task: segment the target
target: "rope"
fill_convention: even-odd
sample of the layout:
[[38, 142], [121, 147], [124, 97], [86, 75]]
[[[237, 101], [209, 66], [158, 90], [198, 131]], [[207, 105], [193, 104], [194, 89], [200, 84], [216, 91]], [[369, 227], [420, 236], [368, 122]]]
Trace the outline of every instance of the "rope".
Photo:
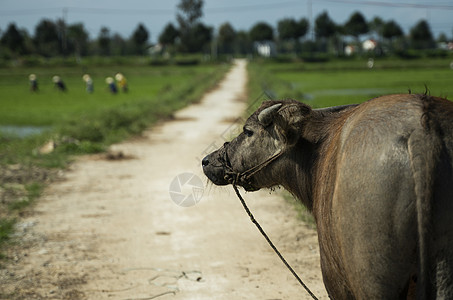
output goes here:
[[254, 223], [260, 232], [264, 237], [268, 243], [281, 260], [307, 292], [313, 299], [318, 300], [318, 299], [304, 283], [301, 279], [281, 254], [264, 231], [251, 212], [247, 206], [245, 201], [240, 194], [240, 193], [236, 185], [237, 184], [233, 184], [233, 187], [236, 193], [236, 194], [240, 200], [242, 205], [253, 223]]
[[225, 151], [224, 156], [224, 160], [225, 166], [229, 171], [229, 175], [227, 172], [226, 177], [232, 185], [235, 191], [250, 219], [256, 226], [260, 232], [264, 237], [270, 246], [288, 269], [307, 292], [313, 299], [318, 300], [318, 299], [304, 283], [301, 279], [281, 254], [257, 221], [247, 206], [245, 201], [242, 197], [237, 187], [237, 182], [247, 182], [248, 179], [263, 169], [283, 154], [284, 151], [281, 149], [277, 150], [273, 155], [266, 160], [259, 164], [241, 173], [235, 172], [232, 167], [225, 147], [229, 144], [228, 142], [224, 144]]
[[275, 160], [284, 153], [283, 152], [281, 149], [279, 149], [270, 157], [266, 160], [259, 164], [239, 174], [238, 173], [239, 178], [243, 177], [243, 178], [247, 179], [251, 177], [263, 169], [268, 165]]

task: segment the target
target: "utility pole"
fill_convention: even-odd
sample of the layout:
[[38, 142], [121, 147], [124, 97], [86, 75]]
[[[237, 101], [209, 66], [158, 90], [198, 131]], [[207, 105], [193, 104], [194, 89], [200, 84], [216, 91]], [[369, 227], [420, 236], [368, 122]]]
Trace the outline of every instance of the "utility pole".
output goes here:
[[62, 16], [64, 22], [66, 23], [67, 20], [68, 10], [65, 6], [62, 10], [63, 16], [63, 18]]
[[313, 19], [312, 4], [312, 0], [307, 0], [307, 10], [309, 18], [309, 28], [310, 32], [309, 35], [311, 38], [311, 40], [314, 40], [314, 24]]
[[61, 31], [62, 37], [62, 45], [63, 55], [66, 56], [67, 48], [67, 31], [66, 33], [67, 25], [67, 20], [68, 10], [65, 6], [62, 10], [62, 15], [63, 13], [62, 20], [62, 26]]
[[216, 60], [218, 55], [218, 33], [216, 36], [215, 31], [213, 37], [213, 38], [211, 42], [211, 60]]

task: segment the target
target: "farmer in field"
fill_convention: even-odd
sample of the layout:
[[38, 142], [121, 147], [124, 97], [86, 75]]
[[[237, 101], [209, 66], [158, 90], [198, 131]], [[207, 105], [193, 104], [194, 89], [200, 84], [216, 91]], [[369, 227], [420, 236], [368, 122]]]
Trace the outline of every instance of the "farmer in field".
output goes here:
[[127, 80], [123, 74], [122, 73], [118, 73], [115, 75], [115, 79], [117, 80], [119, 86], [122, 91], [122, 92], [127, 93], [128, 91], [128, 87]]
[[55, 85], [55, 86], [59, 91], [66, 92], [67, 90], [66, 86], [62, 80], [59, 76], [55, 75], [52, 79]]
[[92, 93], [94, 92], [94, 86], [93, 81], [90, 75], [89, 74], [85, 74], [84, 76], [83, 74], [83, 80], [86, 84], [86, 92], [91, 94]]
[[38, 92], [38, 85], [37, 78], [35, 74], [30, 74], [29, 77], [30, 87], [30, 91], [33, 92]]
[[108, 77], [106, 78], [106, 82], [108, 85], [109, 91], [113, 94], [117, 94], [118, 90], [114, 79], [112, 77]]

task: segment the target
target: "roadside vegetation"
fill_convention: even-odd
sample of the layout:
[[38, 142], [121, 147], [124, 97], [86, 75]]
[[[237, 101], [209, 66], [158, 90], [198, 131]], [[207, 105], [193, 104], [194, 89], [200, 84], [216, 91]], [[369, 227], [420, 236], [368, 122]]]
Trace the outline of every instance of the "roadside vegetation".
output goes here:
[[[228, 64], [217, 63], [211, 64], [152, 66], [142, 62], [142, 58], [129, 58], [130, 63], [125, 65], [109, 64], [69, 67], [59, 65], [51, 67], [32, 67], [0, 68], [0, 88], [2, 95], [0, 115], [0, 127], [7, 130], [0, 131], [0, 254], [3, 245], [8, 241], [13, 231], [15, 220], [28, 212], [27, 208], [40, 194], [44, 186], [53, 180], [58, 171], [67, 167], [75, 155], [104, 152], [111, 144], [138, 134], [159, 120], [171, 118], [173, 112], [199, 100], [205, 91], [215, 86], [229, 68]], [[106, 76], [114, 76], [119, 71], [127, 77], [129, 88], [127, 93], [119, 91], [115, 94], [110, 93], [105, 80]], [[94, 83], [94, 93], [87, 93], [82, 78], [84, 73], [90, 73]], [[60, 75], [68, 89], [65, 93], [56, 89], [52, 80], [53, 75]], [[39, 86], [39, 92], [30, 92], [28, 78], [30, 73], [36, 74]], [[22, 128], [29, 128], [42, 132], [25, 137], [18, 135], [15, 131]], [[42, 149], [46, 145], [48, 150]]]

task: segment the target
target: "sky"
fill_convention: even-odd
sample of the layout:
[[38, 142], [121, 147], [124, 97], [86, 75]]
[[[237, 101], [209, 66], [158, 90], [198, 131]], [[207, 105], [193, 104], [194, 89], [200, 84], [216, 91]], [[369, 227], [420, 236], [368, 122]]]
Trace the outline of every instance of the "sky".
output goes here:
[[[384, 21], [395, 20], [403, 29], [406, 34], [421, 19], [427, 20], [435, 37], [442, 32], [446, 34], [448, 38], [453, 38], [453, 0], [275, 0], [204, 0], [202, 22], [217, 29], [221, 24], [228, 22], [237, 30], [248, 30], [258, 22], [263, 21], [276, 28], [278, 21], [284, 18], [306, 18], [312, 21], [320, 14], [326, 11], [337, 24], [344, 24], [354, 12], [358, 11], [362, 13], [369, 22], [376, 16], [381, 17]], [[171, 22], [176, 25], [176, 18], [177, 6], [180, 0], [0, 0], [0, 30], [4, 31], [11, 22], [15, 23], [17, 27], [24, 28], [32, 35], [37, 24], [44, 18], [55, 20], [62, 18], [69, 24], [82, 22], [93, 40], [97, 37], [102, 26], [108, 27], [112, 34], [118, 33], [127, 39], [141, 22], [151, 34], [150, 42], [156, 42], [165, 25]]]

